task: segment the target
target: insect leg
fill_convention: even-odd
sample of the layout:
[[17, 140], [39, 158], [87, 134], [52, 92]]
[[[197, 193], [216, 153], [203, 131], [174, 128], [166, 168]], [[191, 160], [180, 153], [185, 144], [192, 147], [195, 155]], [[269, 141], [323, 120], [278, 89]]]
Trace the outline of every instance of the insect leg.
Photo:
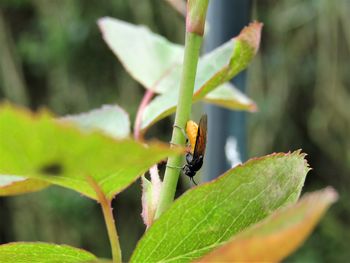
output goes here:
[[190, 177], [190, 181], [191, 181], [197, 186], [198, 185], [195, 181], [193, 177]]

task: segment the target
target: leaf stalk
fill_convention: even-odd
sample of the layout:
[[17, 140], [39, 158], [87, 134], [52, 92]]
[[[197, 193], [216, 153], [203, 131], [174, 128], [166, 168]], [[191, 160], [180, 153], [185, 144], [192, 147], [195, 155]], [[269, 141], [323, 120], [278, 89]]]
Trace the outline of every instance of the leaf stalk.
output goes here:
[[113, 262], [114, 263], [118, 263], [122, 262], [122, 259], [120, 246], [119, 239], [112, 210], [111, 201], [112, 200], [108, 199], [99, 186], [93, 179], [92, 177], [88, 177], [88, 181], [95, 191], [99, 202], [101, 206], [106, 225], [109, 238], [111, 247]]

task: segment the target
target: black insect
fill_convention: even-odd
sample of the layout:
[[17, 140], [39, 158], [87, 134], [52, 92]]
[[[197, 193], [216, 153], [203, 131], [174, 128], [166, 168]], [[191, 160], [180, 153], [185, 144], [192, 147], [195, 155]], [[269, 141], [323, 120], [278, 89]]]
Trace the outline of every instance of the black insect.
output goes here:
[[40, 173], [42, 173], [48, 175], [52, 175], [56, 176], [62, 174], [63, 172], [63, 168], [61, 164], [57, 163], [52, 163], [44, 166], [40, 169]]
[[[201, 117], [196, 134], [194, 147], [193, 151], [188, 152], [186, 155], [186, 162], [187, 162], [182, 169], [184, 174], [187, 175], [194, 184], [197, 185], [193, 178], [194, 177], [196, 173], [202, 166], [205, 152], [207, 135], [207, 115], [205, 114]], [[189, 135], [190, 135], [188, 131], [187, 133]], [[191, 137], [190, 140], [191, 142]]]

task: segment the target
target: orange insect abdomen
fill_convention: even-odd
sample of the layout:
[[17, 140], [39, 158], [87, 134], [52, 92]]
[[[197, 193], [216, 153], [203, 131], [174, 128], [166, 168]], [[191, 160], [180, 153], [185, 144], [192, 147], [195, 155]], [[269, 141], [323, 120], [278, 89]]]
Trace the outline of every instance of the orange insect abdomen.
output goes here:
[[196, 139], [198, 131], [198, 124], [191, 120], [187, 122], [186, 127], [186, 133], [188, 137], [190, 143], [191, 149], [191, 153], [193, 154], [196, 142]]

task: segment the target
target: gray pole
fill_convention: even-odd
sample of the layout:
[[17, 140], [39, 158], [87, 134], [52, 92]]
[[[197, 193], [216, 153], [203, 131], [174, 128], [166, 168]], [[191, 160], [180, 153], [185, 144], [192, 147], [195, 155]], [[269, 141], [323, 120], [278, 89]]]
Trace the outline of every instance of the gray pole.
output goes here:
[[[233, 136], [237, 141], [238, 150], [241, 160], [245, 161], [247, 157], [246, 148], [246, 117], [244, 112], [240, 112], [232, 111], [211, 105], [206, 105], [205, 110], [208, 115], [208, 136], [205, 160], [203, 181], [207, 181], [215, 178], [230, 168], [230, 164], [227, 159], [225, 153], [225, 147], [227, 138]], [[209, 6], [207, 20], [209, 24], [209, 32], [205, 39], [205, 52], [209, 52], [238, 34], [244, 26], [248, 25], [250, 20], [251, 0], [211, 0]], [[245, 91], [245, 73], [243, 72], [236, 77], [232, 83], [241, 90]]]

